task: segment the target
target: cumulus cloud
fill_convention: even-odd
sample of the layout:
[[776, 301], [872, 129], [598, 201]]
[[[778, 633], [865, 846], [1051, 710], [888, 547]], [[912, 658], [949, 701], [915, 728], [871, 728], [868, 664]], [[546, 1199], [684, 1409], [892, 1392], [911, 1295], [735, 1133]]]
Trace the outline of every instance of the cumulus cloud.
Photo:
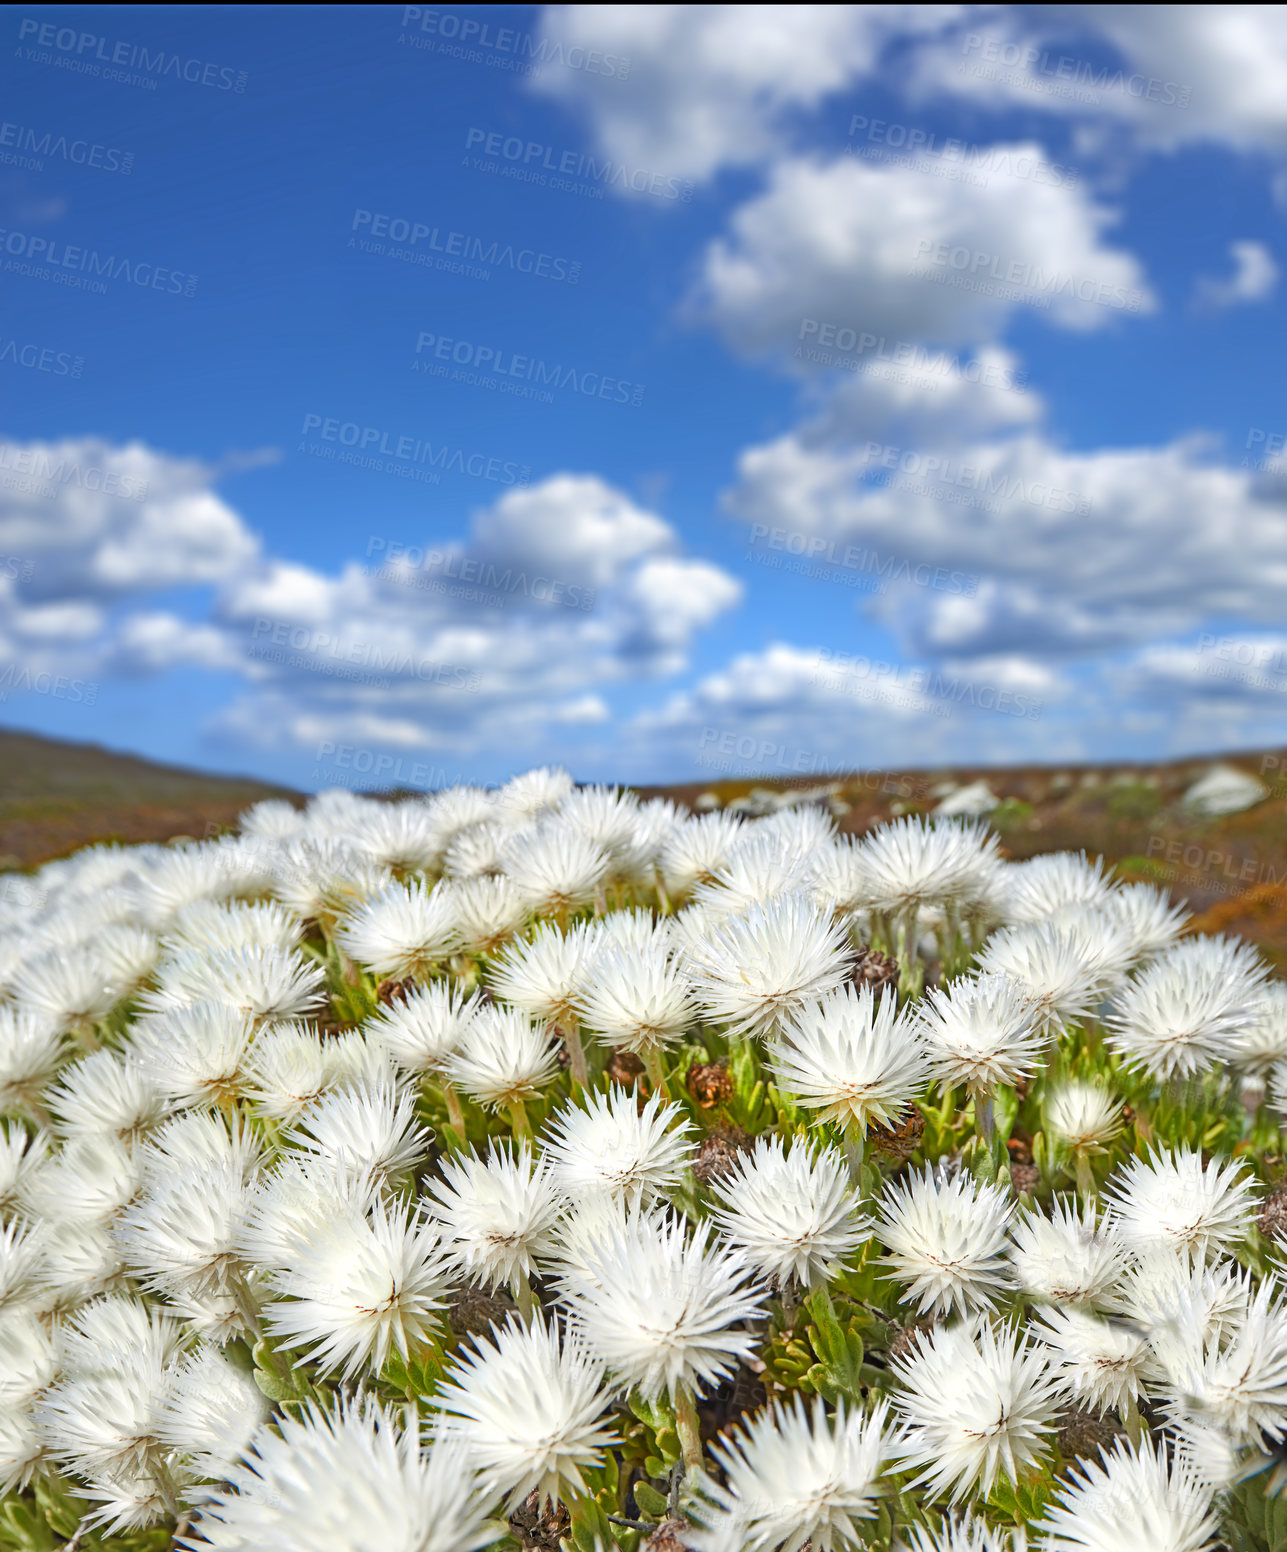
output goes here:
[[[816, 107], [824, 98], [874, 71], [891, 39], [936, 31], [965, 11], [959, 5], [804, 5], [786, 8], [757, 5], [665, 5], [552, 5], [543, 12], [542, 31], [551, 59], [534, 73], [534, 89], [564, 102], [588, 118], [599, 149], [622, 166], [703, 181], [725, 167], [750, 166], [776, 154], [787, 140], [792, 114]], [[612, 67], [568, 69], [563, 62], [572, 48], [612, 57]]]
[[815, 337], [809, 325], [948, 346], [990, 344], [1017, 309], [1031, 308], [1061, 327], [1088, 332], [1155, 305], [1135, 257], [1105, 245], [1102, 237], [1117, 215], [1075, 186], [1018, 181], [980, 187], [925, 177], [914, 169], [857, 160], [790, 159], [774, 166], [766, 190], [733, 211], [729, 234], [710, 243], [690, 308], [740, 354], [809, 363], [794, 350]]
[[1275, 292], [1280, 276], [1279, 267], [1265, 245], [1256, 241], [1244, 240], [1231, 243], [1228, 248], [1234, 267], [1233, 275], [1223, 280], [1207, 277], [1200, 278], [1195, 289], [1195, 300], [1199, 307], [1219, 311], [1238, 305], [1265, 301]]
[[797, 528], [839, 544], [874, 547], [883, 554], [976, 576], [979, 585], [970, 593], [894, 584], [884, 602], [886, 620], [906, 649], [938, 660], [1023, 651], [1036, 659], [1100, 652], [1180, 634], [1213, 617], [1269, 624], [1280, 617], [1282, 590], [1287, 583], [1287, 499], [1248, 473], [1212, 463], [1203, 444], [1187, 440], [1164, 447], [1065, 452], [1033, 431], [1005, 441], [989, 441], [946, 452], [920, 447], [812, 446], [795, 433], [745, 452], [729, 509], [748, 522]]

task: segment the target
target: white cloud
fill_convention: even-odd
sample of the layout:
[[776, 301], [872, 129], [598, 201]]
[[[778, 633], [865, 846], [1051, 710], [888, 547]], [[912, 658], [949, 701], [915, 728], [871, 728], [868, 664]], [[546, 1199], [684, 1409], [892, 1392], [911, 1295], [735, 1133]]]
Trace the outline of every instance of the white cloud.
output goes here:
[[1061, 327], [1089, 331], [1154, 305], [1135, 257], [1104, 245], [1101, 237], [1117, 216], [1076, 187], [1017, 180], [981, 187], [925, 177], [913, 169], [846, 159], [831, 162], [797, 159], [775, 165], [766, 190], [733, 211], [730, 234], [711, 242], [690, 307], [741, 354], [785, 358], [802, 369], [809, 364], [794, 351], [829, 328], [944, 346], [991, 344], [1018, 307], [1043, 312]]
[[1199, 305], [1216, 310], [1224, 310], [1236, 305], [1265, 301], [1274, 293], [1280, 277], [1279, 267], [1264, 244], [1256, 241], [1244, 240], [1229, 244], [1229, 252], [1234, 264], [1234, 274], [1225, 281], [1207, 277], [1200, 278], [1196, 286], [1195, 299]]
[[1115, 649], [1191, 631], [1212, 617], [1267, 624], [1279, 619], [1287, 572], [1287, 508], [1281, 495], [1246, 472], [1212, 464], [1200, 443], [1185, 440], [1166, 447], [1066, 452], [1034, 432], [1006, 441], [984, 442], [945, 453], [916, 446], [886, 448], [870, 458], [865, 449], [810, 445], [797, 433], [748, 450], [742, 457], [729, 508], [748, 522], [799, 530], [878, 553], [877, 573], [888, 558], [945, 569], [979, 579], [973, 591], [895, 583], [884, 603], [884, 618], [907, 650], [936, 660], [975, 659], [1001, 652], [1053, 658]]
[[[801, 5], [788, 8], [762, 5], [665, 5], [551, 5], [543, 13], [542, 32], [555, 56], [535, 72], [534, 87], [588, 115], [600, 150], [623, 165], [667, 176], [705, 180], [724, 167], [750, 166], [777, 153], [785, 142], [793, 113], [816, 107], [822, 99], [874, 71], [891, 37], [935, 31], [965, 11], [959, 5]], [[613, 57], [612, 67], [568, 69], [564, 61], [572, 48]]]

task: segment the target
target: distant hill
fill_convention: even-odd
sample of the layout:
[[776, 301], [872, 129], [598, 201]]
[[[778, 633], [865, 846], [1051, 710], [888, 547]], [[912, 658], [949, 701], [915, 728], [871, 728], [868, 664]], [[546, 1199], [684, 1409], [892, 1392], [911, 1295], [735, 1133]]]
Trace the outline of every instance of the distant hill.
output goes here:
[[225, 777], [161, 764], [91, 744], [72, 743], [0, 729], [0, 868], [26, 867], [65, 854], [88, 842], [112, 840], [124, 842], [165, 841], [176, 835], [204, 836], [208, 826], [229, 826], [248, 805], [273, 796], [302, 804], [302, 794], [248, 777]]

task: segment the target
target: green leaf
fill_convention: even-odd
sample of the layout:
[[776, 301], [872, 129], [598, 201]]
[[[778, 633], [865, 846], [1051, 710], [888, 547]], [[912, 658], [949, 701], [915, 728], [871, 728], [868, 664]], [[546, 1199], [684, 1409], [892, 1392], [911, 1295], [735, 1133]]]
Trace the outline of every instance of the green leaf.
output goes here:
[[647, 1482], [640, 1481], [634, 1484], [633, 1491], [635, 1502], [641, 1514], [663, 1519], [667, 1517], [669, 1506], [667, 1497]]

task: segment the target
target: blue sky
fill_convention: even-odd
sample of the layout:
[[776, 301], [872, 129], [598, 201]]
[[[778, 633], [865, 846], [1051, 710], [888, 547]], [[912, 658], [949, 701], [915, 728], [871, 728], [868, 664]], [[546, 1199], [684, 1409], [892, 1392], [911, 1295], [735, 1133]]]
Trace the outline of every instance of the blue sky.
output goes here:
[[1165, 756], [1287, 739], [1287, 484], [1284, 479], [1282, 220], [1287, 201], [1287, 12], [1284, 7], [497, 7], [157, 8], [105, 6], [11, 10], [0, 129], [0, 692], [6, 724], [313, 788], [380, 774], [427, 786], [558, 760], [584, 779], [661, 780], [731, 772]]

